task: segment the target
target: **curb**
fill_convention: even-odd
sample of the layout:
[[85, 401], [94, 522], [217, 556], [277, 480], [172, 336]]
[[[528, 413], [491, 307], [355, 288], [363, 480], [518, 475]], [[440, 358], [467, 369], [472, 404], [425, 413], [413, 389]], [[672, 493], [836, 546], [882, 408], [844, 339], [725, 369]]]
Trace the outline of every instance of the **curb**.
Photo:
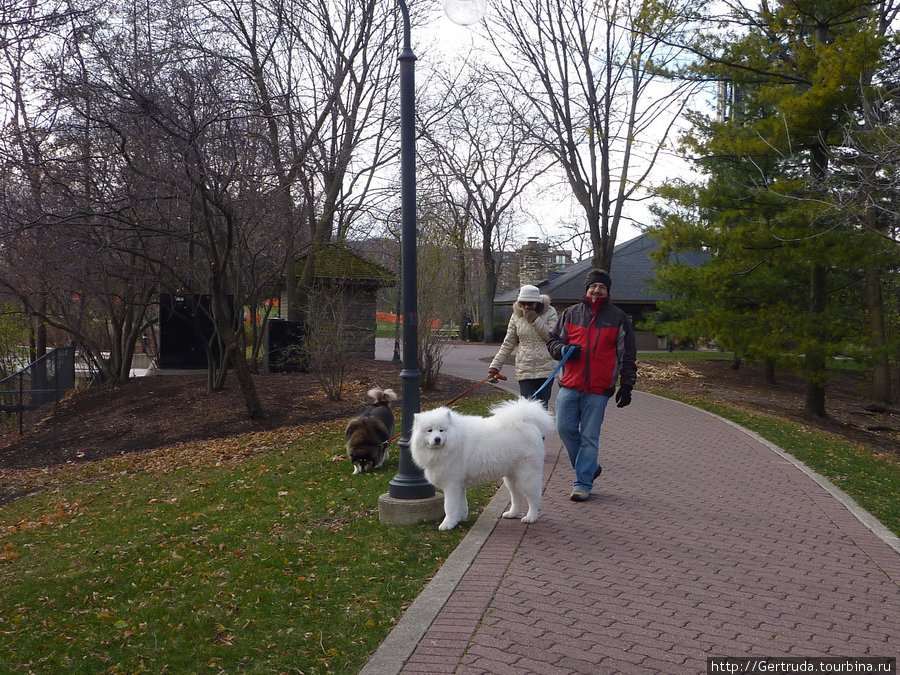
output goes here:
[[498, 491], [479, 516], [465, 537], [446, 560], [432, 579], [403, 614], [400, 620], [360, 671], [360, 675], [391, 675], [399, 673], [459, 583], [497, 524], [511, 501], [504, 485]]

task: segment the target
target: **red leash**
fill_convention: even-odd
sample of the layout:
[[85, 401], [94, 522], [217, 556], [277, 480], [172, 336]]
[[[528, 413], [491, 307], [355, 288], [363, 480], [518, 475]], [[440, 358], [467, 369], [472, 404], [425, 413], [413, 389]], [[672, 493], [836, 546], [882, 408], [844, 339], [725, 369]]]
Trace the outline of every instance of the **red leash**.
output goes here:
[[499, 373], [496, 375], [492, 374], [475, 384], [446, 403], [445, 405], [449, 406], [450, 405], [462, 398], [485, 383], [489, 381], [493, 383], [499, 380], [505, 380], [509, 379]]

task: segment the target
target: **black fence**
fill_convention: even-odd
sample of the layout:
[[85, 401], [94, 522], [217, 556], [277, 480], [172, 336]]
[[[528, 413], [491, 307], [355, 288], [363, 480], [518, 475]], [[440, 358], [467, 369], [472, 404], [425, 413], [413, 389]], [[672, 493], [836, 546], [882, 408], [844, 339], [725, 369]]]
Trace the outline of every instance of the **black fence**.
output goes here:
[[0, 380], [0, 411], [17, 414], [20, 434], [22, 433], [22, 418], [24, 412], [38, 408], [45, 404], [58, 401], [75, 386], [75, 347], [69, 346], [54, 349], [42, 357], [15, 374]]

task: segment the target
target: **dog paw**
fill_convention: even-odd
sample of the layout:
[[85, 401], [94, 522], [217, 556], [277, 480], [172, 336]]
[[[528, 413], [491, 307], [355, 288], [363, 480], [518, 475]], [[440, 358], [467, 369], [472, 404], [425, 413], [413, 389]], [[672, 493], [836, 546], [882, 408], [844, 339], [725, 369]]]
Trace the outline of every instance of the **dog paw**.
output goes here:
[[458, 523], [455, 521], [445, 519], [445, 520], [441, 522], [438, 529], [444, 531], [454, 529]]
[[523, 523], [529, 524], [532, 523], [536, 522], [538, 520], [538, 516], [536, 515], [526, 515], [521, 519]]
[[518, 514], [514, 511], [510, 510], [501, 514], [501, 517], [506, 519], [510, 519], [515, 518]]

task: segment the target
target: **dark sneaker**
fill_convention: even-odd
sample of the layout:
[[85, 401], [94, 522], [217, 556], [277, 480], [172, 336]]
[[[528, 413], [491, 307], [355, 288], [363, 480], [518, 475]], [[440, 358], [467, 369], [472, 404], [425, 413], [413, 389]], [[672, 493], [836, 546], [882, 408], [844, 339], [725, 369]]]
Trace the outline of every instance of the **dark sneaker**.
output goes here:
[[598, 464], [597, 468], [593, 476], [593, 480], [595, 480], [601, 475], [602, 471], [602, 466]]
[[571, 501], [582, 502], [587, 501], [589, 497], [589, 492], [581, 488], [575, 487], [570, 496]]

